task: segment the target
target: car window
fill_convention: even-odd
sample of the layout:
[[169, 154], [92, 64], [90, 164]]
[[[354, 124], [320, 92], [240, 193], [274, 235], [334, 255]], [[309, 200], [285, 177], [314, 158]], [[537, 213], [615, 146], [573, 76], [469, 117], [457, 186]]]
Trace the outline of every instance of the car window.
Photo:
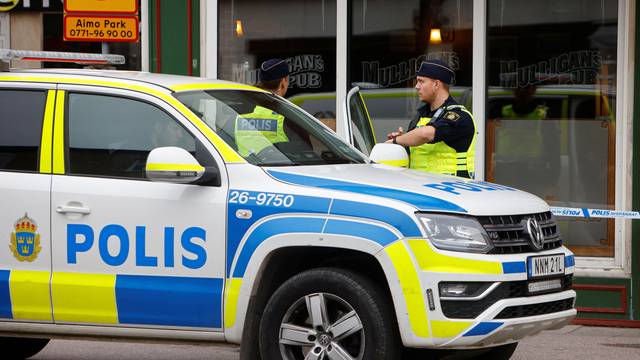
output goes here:
[[0, 90], [0, 170], [25, 171], [38, 171], [39, 150], [42, 132], [42, 125], [44, 114], [44, 108], [46, 100], [46, 93], [42, 91]]
[[177, 98], [202, 119], [226, 142], [250, 163], [265, 166], [313, 165], [351, 163], [364, 163], [368, 161], [363, 155], [336, 137], [334, 132], [319, 124], [317, 120], [309, 116], [289, 102], [271, 94], [249, 91], [223, 90], [212, 90], [208, 91], [193, 91], [175, 94]]
[[104, 176], [126, 178], [145, 178], [146, 157], [151, 150], [158, 147], [173, 146], [183, 148], [193, 155], [206, 167], [209, 162], [205, 155], [206, 149], [202, 148], [193, 136], [172, 117], [161, 109], [147, 102], [121, 97], [80, 93], [69, 93], [68, 98], [68, 168], [70, 174]]

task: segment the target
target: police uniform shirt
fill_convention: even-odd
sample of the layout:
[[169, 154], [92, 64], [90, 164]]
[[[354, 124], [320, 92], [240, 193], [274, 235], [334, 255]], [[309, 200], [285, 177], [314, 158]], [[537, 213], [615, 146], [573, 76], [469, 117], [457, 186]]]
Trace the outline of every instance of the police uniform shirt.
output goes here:
[[[431, 121], [426, 125], [435, 127], [435, 134], [434, 139], [431, 143], [437, 143], [443, 141], [449, 146], [459, 152], [466, 152], [473, 140], [474, 128], [473, 120], [468, 113], [459, 108], [455, 108], [450, 110], [443, 109], [450, 105], [459, 105], [450, 95], [440, 108], [432, 111], [428, 103], [418, 109], [417, 113], [410, 123], [408, 131], [413, 130], [420, 119], [424, 117], [431, 118]], [[434, 120], [433, 118], [438, 112], [438, 117]]]

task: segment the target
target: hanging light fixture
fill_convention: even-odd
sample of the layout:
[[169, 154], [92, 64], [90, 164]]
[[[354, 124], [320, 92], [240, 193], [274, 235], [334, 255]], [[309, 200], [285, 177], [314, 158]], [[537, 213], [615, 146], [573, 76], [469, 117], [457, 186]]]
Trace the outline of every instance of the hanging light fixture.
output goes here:
[[441, 30], [439, 27], [435, 27], [430, 29], [429, 42], [429, 43], [434, 44], [438, 44], [442, 43], [442, 37]]
[[235, 32], [237, 37], [241, 37], [245, 35], [244, 34], [242, 22], [241, 20], [235, 20]]

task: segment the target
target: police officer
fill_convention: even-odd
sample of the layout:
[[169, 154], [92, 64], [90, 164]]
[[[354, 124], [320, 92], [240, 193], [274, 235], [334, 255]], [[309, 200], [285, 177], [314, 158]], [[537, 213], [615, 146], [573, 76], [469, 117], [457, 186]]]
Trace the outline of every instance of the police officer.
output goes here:
[[[240, 155], [245, 157], [251, 154], [258, 154], [262, 150], [276, 143], [289, 141], [284, 130], [284, 116], [276, 112], [262, 106], [256, 106], [252, 113], [239, 115], [236, 119], [235, 130], [235, 139]], [[258, 86], [275, 94], [281, 96], [286, 94], [289, 84], [289, 68], [287, 62], [281, 59], [271, 59], [262, 63], [259, 70], [259, 81]]]
[[521, 124], [502, 129], [500, 138], [496, 140], [496, 155], [504, 157], [514, 159], [523, 163], [534, 160], [540, 159], [543, 153], [543, 137], [541, 125], [543, 120], [547, 117], [548, 107], [542, 104], [538, 104], [535, 99], [536, 85], [528, 84], [523, 86], [518, 86], [513, 89], [514, 96], [513, 103], [505, 105], [500, 109], [499, 119], [505, 119], [513, 121], [518, 120]]
[[271, 59], [262, 63], [259, 70], [259, 81], [258, 86], [280, 96], [284, 97], [287, 91], [289, 84], [289, 69], [288, 64], [285, 60], [279, 59]]
[[410, 123], [408, 132], [403, 134], [402, 128], [388, 135], [388, 142], [405, 146], [410, 148], [410, 168], [425, 171], [459, 176], [473, 179], [475, 155], [474, 147], [475, 143], [476, 129], [472, 114], [462, 105], [458, 104], [449, 94], [449, 86], [454, 78], [454, 71], [444, 62], [436, 59], [422, 62], [417, 72], [417, 80], [416, 87], [420, 100], [426, 104], [419, 108], [416, 115]]

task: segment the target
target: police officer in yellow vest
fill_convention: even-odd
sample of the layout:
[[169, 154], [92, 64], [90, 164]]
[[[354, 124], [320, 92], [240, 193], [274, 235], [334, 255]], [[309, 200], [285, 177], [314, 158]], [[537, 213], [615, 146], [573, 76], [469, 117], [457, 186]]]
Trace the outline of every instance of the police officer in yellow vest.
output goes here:
[[395, 132], [388, 135], [389, 142], [405, 146], [410, 148], [410, 168], [431, 172], [473, 178], [475, 155], [474, 147], [475, 143], [476, 129], [472, 114], [462, 105], [458, 104], [449, 94], [449, 86], [454, 78], [454, 72], [445, 62], [438, 60], [429, 60], [421, 63], [420, 67], [417, 72], [417, 81], [416, 88], [419, 98], [426, 104], [418, 109], [417, 114], [411, 122], [407, 133], [403, 134], [402, 127]]
[[540, 159], [543, 152], [543, 136], [541, 127], [542, 123], [538, 120], [543, 120], [547, 117], [548, 107], [535, 101], [536, 86], [531, 84], [514, 88], [514, 99], [512, 104], [505, 105], [500, 109], [500, 113], [497, 118], [511, 121], [516, 120], [520, 120], [518, 124], [514, 124], [500, 131], [500, 137], [496, 139], [496, 152], [497, 156], [513, 159], [523, 162]]
[[[278, 142], [287, 142], [288, 138], [285, 133], [284, 128], [284, 116], [267, 108], [257, 105], [251, 113], [239, 115], [236, 119], [235, 130], [235, 139], [238, 150], [241, 155], [246, 157], [250, 154], [257, 154], [262, 150]], [[289, 83], [289, 68], [287, 62], [281, 59], [270, 59], [261, 64], [259, 72], [259, 82], [258, 86], [275, 94], [281, 96], [285, 96]]]

